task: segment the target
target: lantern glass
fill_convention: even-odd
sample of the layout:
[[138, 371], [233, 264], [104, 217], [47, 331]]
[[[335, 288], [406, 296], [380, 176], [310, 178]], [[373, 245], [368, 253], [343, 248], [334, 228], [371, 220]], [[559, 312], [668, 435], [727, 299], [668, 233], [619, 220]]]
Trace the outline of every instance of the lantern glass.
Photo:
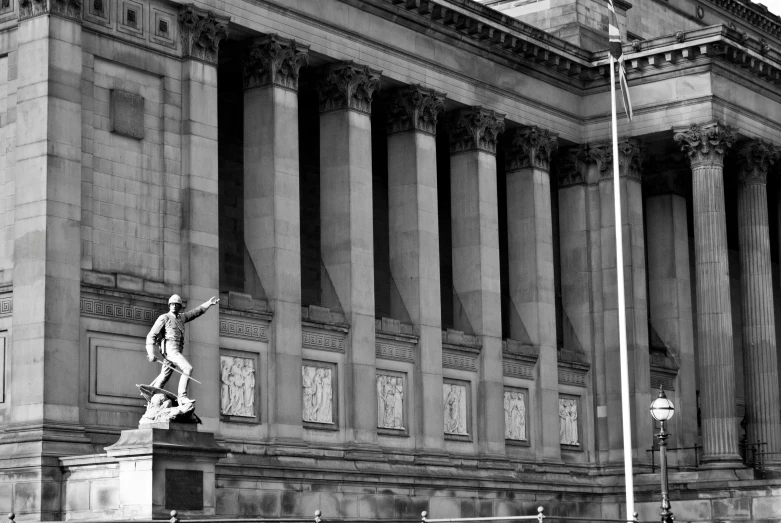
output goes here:
[[667, 421], [672, 418], [675, 410], [673, 403], [668, 399], [660, 387], [660, 395], [652, 403], [650, 407], [650, 411], [653, 418], [658, 421]]

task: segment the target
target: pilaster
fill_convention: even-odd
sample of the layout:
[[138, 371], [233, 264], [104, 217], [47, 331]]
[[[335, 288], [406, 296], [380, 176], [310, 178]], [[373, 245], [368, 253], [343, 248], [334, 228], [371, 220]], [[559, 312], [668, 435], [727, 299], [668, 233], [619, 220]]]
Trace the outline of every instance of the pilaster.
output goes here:
[[270, 326], [272, 349], [269, 354], [268, 389], [275, 391], [270, 397], [267, 419], [271, 437], [300, 439], [302, 435], [301, 359], [302, 355], [301, 302], [301, 277], [299, 179], [298, 88], [299, 69], [308, 63], [308, 47], [275, 35], [270, 35], [250, 42], [244, 61], [244, 242], [262, 284], [274, 316]]
[[349, 441], [358, 445], [376, 443], [377, 411], [376, 401], [365, 401], [376, 394], [374, 262], [371, 128], [370, 112], [373, 94], [380, 88], [380, 71], [349, 62], [327, 66], [317, 87], [320, 101], [321, 253], [325, 274], [323, 279], [332, 283], [339, 304], [327, 304], [342, 307], [350, 327], [345, 343], [348, 365], [345, 374], [347, 406], [345, 424]]
[[419, 339], [414, 378], [416, 402], [412, 410], [415, 422], [416, 448], [420, 451], [441, 451], [443, 444], [442, 371], [442, 349], [437, 175], [435, 135], [437, 120], [444, 107], [444, 95], [419, 86], [410, 86], [398, 90], [391, 99], [388, 127], [388, 191], [390, 234], [390, 270], [399, 292], [401, 303], [390, 302], [393, 317], [399, 317], [395, 310], [403, 308], [409, 314]]
[[504, 130], [504, 116], [479, 107], [454, 112], [450, 121], [451, 206], [453, 278], [455, 301], [454, 321], [456, 329], [479, 335], [483, 344], [480, 356], [478, 393], [477, 436], [479, 452], [486, 455], [504, 455], [503, 386], [501, 313], [496, 165], [496, 147], [498, 134]]
[[688, 155], [692, 170], [693, 214], [694, 227], [698, 342], [700, 377], [700, 392], [704, 461], [734, 463], [739, 462], [737, 430], [735, 422], [735, 388], [728, 258], [724, 200], [723, 159], [727, 149], [735, 142], [735, 131], [728, 126], [716, 122], [704, 125], [695, 124], [676, 133], [674, 139]]

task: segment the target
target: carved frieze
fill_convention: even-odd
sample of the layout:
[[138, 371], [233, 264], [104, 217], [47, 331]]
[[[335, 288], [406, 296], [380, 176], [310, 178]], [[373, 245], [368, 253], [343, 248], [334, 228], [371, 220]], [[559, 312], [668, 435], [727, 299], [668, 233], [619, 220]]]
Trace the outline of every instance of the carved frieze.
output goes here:
[[551, 154], [558, 149], [558, 135], [549, 131], [535, 126], [528, 129], [517, 129], [513, 131], [508, 141], [509, 145], [506, 160], [506, 171], [510, 171], [528, 168], [534, 168], [549, 171]]
[[367, 66], [363, 66], [350, 62], [329, 66], [325, 71], [322, 79], [318, 82], [317, 89], [319, 97], [319, 108], [321, 113], [331, 111], [347, 109], [370, 114], [373, 95], [380, 89], [380, 79], [381, 71], [372, 69]]
[[461, 109], [451, 114], [450, 123], [450, 153], [454, 154], [467, 151], [477, 150], [495, 154], [498, 137], [499, 133], [503, 132], [505, 127], [504, 116], [480, 107], [474, 107], [469, 109]]
[[326, 424], [334, 424], [334, 387], [335, 369], [330, 366], [320, 365], [313, 362], [302, 366], [303, 402], [303, 422]]
[[267, 330], [267, 325], [235, 319], [221, 319], [219, 324], [220, 326], [220, 335], [228, 337], [262, 341], [268, 341]]
[[378, 406], [378, 418], [377, 427], [385, 429], [404, 430], [404, 414], [403, 410], [404, 402], [404, 377], [397, 375], [392, 375], [378, 374], [376, 377], [376, 382]]
[[571, 398], [559, 397], [559, 404], [560, 432], [560, 444], [565, 445], [576, 446], [580, 445], [579, 439], [578, 420], [579, 413], [578, 410], [578, 398]]
[[774, 164], [781, 154], [781, 149], [769, 142], [764, 140], [752, 140], [742, 145], [738, 151], [738, 162], [740, 166], [738, 177], [739, 182], [743, 184], [766, 184], [768, 171], [769, 167]]
[[[642, 166], [646, 156], [646, 151], [642, 146], [640, 140], [634, 138], [630, 138], [618, 142], [619, 162], [619, 176], [624, 177], [638, 181], [641, 181], [642, 173]], [[611, 141], [596, 143], [591, 147], [589, 151], [591, 159], [597, 163], [600, 173], [601, 178], [612, 178], [613, 174], [613, 146]]]
[[184, 57], [198, 60], [213, 65], [217, 65], [218, 51], [220, 42], [227, 37], [227, 25], [230, 18], [217, 15], [211, 11], [206, 11], [189, 5], [182, 8], [178, 17]]
[[455, 383], [443, 383], [443, 390], [444, 428], [444, 434], [464, 436], [468, 435], [469, 422], [468, 421], [468, 389], [465, 384]]
[[308, 64], [308, 55], [309, 47], [288, 39], [274, 34], [252, 40], [247, 49], [244, 59], [244, 89], [273, 85], [292, 90], [298, 90], [299, 70]]
[[527, 441], [526, 418], [526, 396], [523, 390], [504, 390], [504, 397], [505, 427], [505, 439], [517, 441]]
[[586, 183], [588, 166], [591, 157], [590, 152], [590, 148], [588, 144], [583, 144], [567, 148], [562, 155], [558, 175], [558, 184], [559, 188], [563, 188]]
[[444, 109], [444, 103], [445, 95], [421, 86], [407, 86], [396, 91], [391, 100], [388, 117], [388, 134], [411, 131], [418, 131], [435, 135], [438, 116]]
[[688, 156], [693, 168], [705, 164], [714, 164], [723, 165], [723, 158], [728, 148], [732, 146], [736, 139], [736, 133], [734, 129], [717, 121], [706, 125], [693, 124], [687, 129], [675, 133], [674, 138]]
[[82, 4], [81, 0], [20, 0], [19, 7], [19, 19], [24, 20], [46, 14], [56, 15], [77, 21], [81, 21], [81, 8]]
[[11, 295], [4, 297], [0, 297], [0, 316], [10, 315], [13, 310], [13, 299]]
[[255, 400], [256, 388], [256, 371], [254, 358], [246, 358], [221, 355], [221, 386], [220, 407], [222, 415], [254, 418], [256, 414]]

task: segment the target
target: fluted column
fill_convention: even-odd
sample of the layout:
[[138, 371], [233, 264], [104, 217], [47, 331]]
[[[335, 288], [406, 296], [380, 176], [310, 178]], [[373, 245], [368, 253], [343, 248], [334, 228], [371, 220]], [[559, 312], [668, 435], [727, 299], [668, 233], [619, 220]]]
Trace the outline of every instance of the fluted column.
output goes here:
[[504, 128], [504, 116], [479, 107], [457, 111], [452, 116], [450, 130], [451, 205], [453, 280], [455, 299], [454, 323], [457, 329], [480, 336], [482, 340], [482, 349], [480, 357], [476, 420], [478, 448], [482, 454], [504, 454], [503, 387], [501, 313], [496, 165], [496, 150], [497, 136]]
[[769, 166], [779, 157], [779, 149], [769, 143], [761, 141], [753, 141], [744, 145], [739, 152], [741, 167], [739, 174], [738, 209], [741, 272], [741, 294], [747, 433], [749, 443], [766, 443], [758, 449], [770, 453], [762, 458], [763, 462], [781, 462], [781, 455], [773, 454], [781, 451], [781, 422], [779, 414], [779, 398], [778, 369], [770, 249], [769, 225], [766, 184]]
[[320, 100], [321, 236], [321, 256], [326, 273], [322, 279], [329, 281], [351, 328], [345, 342], [348, 363], [345, 370], [346, 406], [345, 427], [349, 441], [358, 444], [376, 442], [377, 426], [377, 402], [366, 399], [375, 397], [375, 316], [371, 128], [370, 112], [373, 93], [379, 89], [380, 72], [354, 63], [342, 63], [328, 66], [317, 88]]
[[695, 251], [698, 348], [699, 352], [701, 412], [704, 461], [715, 462], [739, 462], [737, 430], [735, 419], [735, 387], [727, 241], [724, 198], [723, 159], [727, 149], [735, 140], [734, 131], [727, 126], [712, 122], [704, 126], [694, 125], [675, 134], [675, 139], [689, 156], [692, 172], [693, 211]]
[[302, 434], [301, 356], [302, 352], [301, 305], [301, 278], [299, 178], [298, 95], [299, 68], [307, 64], [307, 47], [273, 34], [251, 41], [244, 62], [244, 240], [250, 257], [256, 269], [274, 316], [270, 326], [272, 347], [269, 356], [268, 390], [274, 391], [270, 398], [266, 420], [269, 424], [269, 433], [272, 438], [300, 438]]
[[539, 357], [535, 371], [535, 384], [538, 407], [533, 425], [537, 430], [542, 459], [557, 460], [561, 459], [560, 426], [558, 417], [547, 415], [558, 410], [558, 373], [556, 335], [556, 316], [554, 291], [553, 240], [550, 189], [550, 155], [558, 146], [557, 135], [536, 127], [524, 130], [515, 130], [508, 141], [509, 145], [506, 161], [506, 184], [509, 283], [511, 304], [510, 317], [510, 338], [520, 340], [525, 334], [533, 345], [539, 347]]
[[443, 444], [442, 371], [442, 352], [440, 274], [436, 149], [435, 131], [438, 117], [444, 108], [444, 95], [418, 86], [404, 87], [395, 93], [390, 103], [388, 134], [388, 178], [390, 270], [399, 292], [401, 303], [394, 299], [390, 304], [393, 317], [401, 317], [401, 309], [409, 315], [419, 338], [418, 349], [414, 373], [415, 403], [412, 412], [417, 449], [441, 451]]

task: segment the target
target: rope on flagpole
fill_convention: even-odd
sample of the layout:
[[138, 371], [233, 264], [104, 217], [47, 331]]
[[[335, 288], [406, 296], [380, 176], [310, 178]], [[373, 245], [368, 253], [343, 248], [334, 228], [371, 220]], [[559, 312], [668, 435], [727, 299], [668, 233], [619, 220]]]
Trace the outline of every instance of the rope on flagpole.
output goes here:
[[610, 54], [610, 62], [613, 164], [614, 198], [616, 242], [616, 268], [618, 291], [618, 311], [622, 409], [626, 501], [628, 519], [634, 512], [634, 499], [630, 407], [626, 329], [626, 319], [624, 281], [623, 242], [619, 172], [619, 158], [615, 90], [615, 58]]

